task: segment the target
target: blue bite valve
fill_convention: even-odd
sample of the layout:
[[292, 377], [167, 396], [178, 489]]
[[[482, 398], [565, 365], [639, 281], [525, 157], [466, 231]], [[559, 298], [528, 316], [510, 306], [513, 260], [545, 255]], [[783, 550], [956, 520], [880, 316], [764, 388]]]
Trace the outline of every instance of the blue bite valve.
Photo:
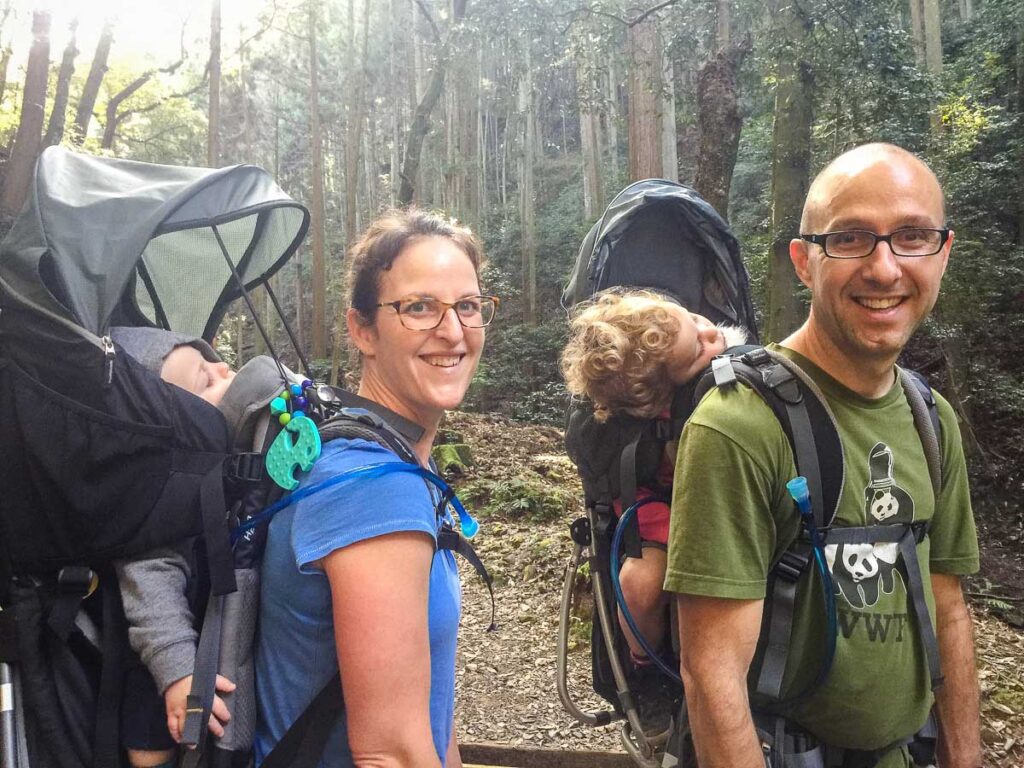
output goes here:
[[479, 523], [468, 513], [459, 515], [461, 529], [464, 536], [469, 539], [475, 536], [479, 529]]
[[808, 486], [806, 478], [802, 476], [798, 476], [787, 482], [786, 486], [792, 497], [802, 512], [810, 512], [810, 498]]

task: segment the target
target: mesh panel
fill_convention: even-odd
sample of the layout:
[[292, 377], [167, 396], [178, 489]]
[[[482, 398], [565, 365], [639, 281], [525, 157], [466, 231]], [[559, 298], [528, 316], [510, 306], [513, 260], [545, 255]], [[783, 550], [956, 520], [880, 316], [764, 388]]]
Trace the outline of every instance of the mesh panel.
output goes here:
[[[144, 252], [142, 258], [171, 330], [198, 336], [203, 332], [214, 308], [224, 289], [233, 279], [212, 229], [208, 227], [166, 233], [151, 241]], [[259, 278], [280, 258], [291, 243], [303, 220], [302, 210], [286, 207], [264, 212], [266, 222], [250, 261], [241, 276], [247, 285]], [[252, 241], [256, 231], [257, 215], [253, 214], [225, 224], [218, 225], [218, 231], [233, 262], [237, 266]], [[161, 325], [155, 304], [144, 281], [140, 279], [136, 285], [136, 300], [140, 310], [151, 322]]]

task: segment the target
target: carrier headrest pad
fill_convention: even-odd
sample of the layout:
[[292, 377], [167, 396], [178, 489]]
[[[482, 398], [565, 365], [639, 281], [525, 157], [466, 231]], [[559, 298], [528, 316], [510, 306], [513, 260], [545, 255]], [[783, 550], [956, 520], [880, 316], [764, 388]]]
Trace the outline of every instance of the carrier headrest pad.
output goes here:
[[222, 359], [204, 339], [158, 328], [118, 326], [111, 327], [109, 332], [113, 341], [147, 369], [159, 375], [165, 359], [175, 348], [185, 345], [191, 346], [198, 350], [207, 361], [219, 363]]
[[252, 359], [241, 368], [226, 391], [218, 407], [226, 419], [232, 438], [233, 447], [237, 450], [253, 451], [253, 433], [258, 416], [282, 390], [287, 384], [301, 383], [302, 378], [285, 367], [284, 370], [290, 381], [283, 383], [279, 369], [273, 358], [263, 355]]

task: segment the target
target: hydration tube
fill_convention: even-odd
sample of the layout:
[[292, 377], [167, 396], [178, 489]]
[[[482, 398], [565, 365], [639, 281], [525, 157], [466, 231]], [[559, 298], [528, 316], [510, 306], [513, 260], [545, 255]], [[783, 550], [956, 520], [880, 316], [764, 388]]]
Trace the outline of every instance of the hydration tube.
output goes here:
[[422, 477], [439, 489], [443, 493], [442, 500], [447, 499], [459, 518], [462, 533], [467, 539], [475, 536], [479, 529], [479, 523], [465, 508], [448, 484], [439, 476], [420, 466], [401, 461], [389, 461], [357, 467], [329, 478], [313, 485], [298, 489], [236, 527], [231, 535], [232, 545], [247, 532], [268, 521], [278, 512], [296, 502], [334, 486], [361, 479], [374, 479], [396, 472], [408, 472]]
[[639, 630], [623, 596], [619, 576], [619, 554], [622, 544], [623, 532], [640, 507], [652, 502], [663, 501], [655, 496], [648, 496], [637, 501], [623, 512], [614, 533], [611, 546], [611, 579], [616, 601], [632, 633], [646, 653], [649, 659], [666, 675], [677, 682], [682, 683], [680, 675], [659, 656]]
[[837, 609], [833, 581], [825, 558], [823, 537], [814, 520], [806, 477], [798, 476], [787, 483], [786, 487], [796, 504], [811, 541], [815, 563], [821, 577], [826, 607], [826, 644], [824, 661], [817, 680], [808, 690], [815, 688], [823, 683], [831, 667], [835, 653], [838, 627]]

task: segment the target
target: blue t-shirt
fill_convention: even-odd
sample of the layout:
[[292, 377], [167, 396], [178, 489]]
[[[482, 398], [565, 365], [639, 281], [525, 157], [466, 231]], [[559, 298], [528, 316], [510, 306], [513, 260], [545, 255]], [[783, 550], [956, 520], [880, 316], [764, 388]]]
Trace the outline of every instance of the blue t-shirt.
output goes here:
[[[380, 477], [341, 483], [312, 495], [279, 512], [271, 522], [261, 576], [260, 622], [256, 652], [256, 681], [259, 712], [254, 754], [258, 765], [338, 669], [330, 589], [325, 573], [310, 564], [355, 542], [394, 532], [422, 531], [436, 538], [439, 525], [431, 493], [423, 479], [413, 473], [395, 472]], [[457, 568], [451, 550], [436, 551], [430, 573], [428, 614], [431, 663], [430, 717], [433, 740], [443, 766], [451, 736], [454, 706], [456, 641], [461, 597]], [[336, 440], [324, 445], [323, 454], [300, 487], [308, 486], [357, 467], [400, 460], [393, 452], [365, 440]], [[330, 737], [319, 766], [327, 768], [353, 767], [343, 715]]]

